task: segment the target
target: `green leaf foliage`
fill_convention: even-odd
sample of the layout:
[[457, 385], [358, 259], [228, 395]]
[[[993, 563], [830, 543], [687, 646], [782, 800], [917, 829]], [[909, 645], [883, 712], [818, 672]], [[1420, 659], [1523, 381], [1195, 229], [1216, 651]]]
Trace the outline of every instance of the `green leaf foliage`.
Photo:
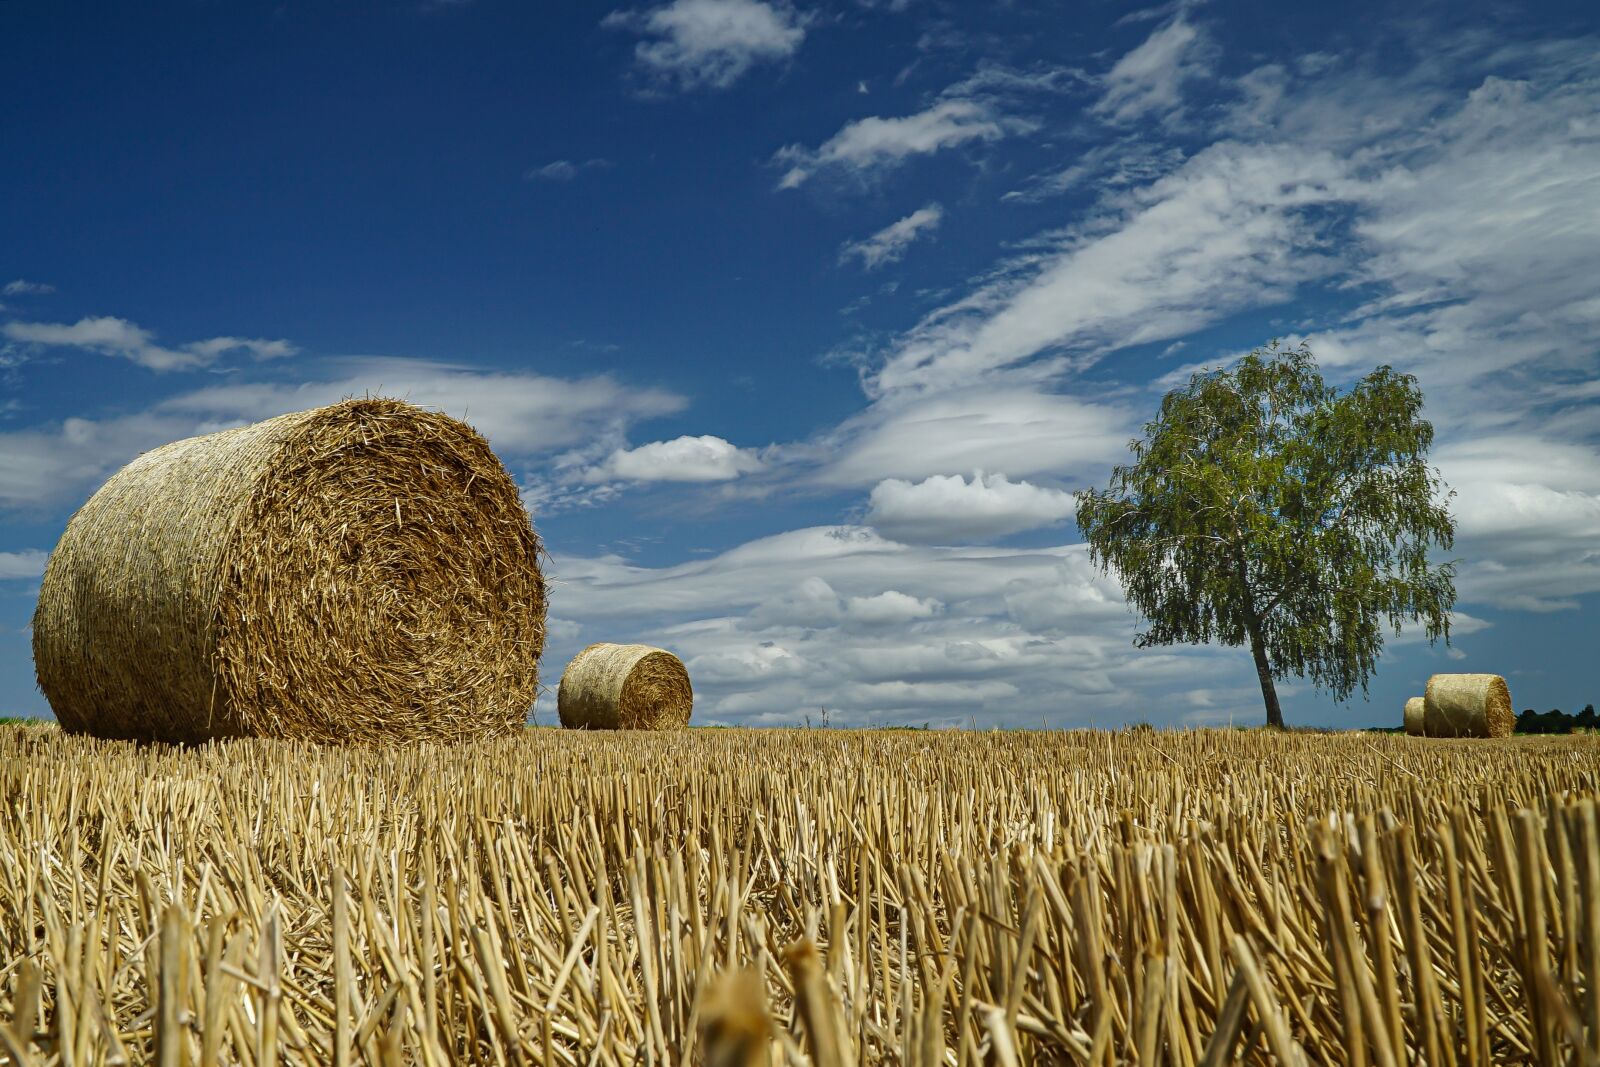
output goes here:
[[1420, 414], [1424, 399], [1414, 377], [1382, 365], [1343, 394], [1324, 384], [1308, 346], [1285, 348], [1275, 342], [1225, 369], [1202, 372], [1164, 397], [1158, 415], [1130, 445], [1134, 463], [1114, 469], [1107, 489], [1079, 492], [1077, 521], [1096, 565], [1119, 576], [1129, 601], [1148, 621], [1138, 647], [1183, 643], [1252, 644], [1272, 719], [1276, 703], [1268, 677], [1303, 676], [1341, 701], [1366, 685], [1382, 647], [1384, 623], [1422, 622], [1430, 641], [1449, 636], [1454, 564], [1429, 565], [1428, 547], [1451, 548], [1455, 526], [1446, 506], [1452, 495], [1425, 460], [1434, 432]]

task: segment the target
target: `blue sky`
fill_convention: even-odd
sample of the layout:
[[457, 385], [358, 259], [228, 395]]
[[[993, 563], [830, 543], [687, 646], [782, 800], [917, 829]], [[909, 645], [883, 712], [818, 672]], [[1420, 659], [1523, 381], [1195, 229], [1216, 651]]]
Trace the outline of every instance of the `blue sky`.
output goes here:
[[361, 393], [389, 393], [466, 418], [486, 433], [522, 487], [552, 556], [554, 587], [546, 680], [591, 640], [643, 640], [679, 651], [695, 678], [699, 721], [790, 725], [828, 709], [835, 724], [1065, 725], [1258, 721], [1263, 708], [1246, 649], [1139, 649], [1116, 583], [1091, 569], [1072, 522], [1071, 490], [1102, 482], [1165, 389], [1274, 337], [1309, 340], [1329, 380], [1345, 385], [1384, 361], [1419, 377], [1437, 433], [1434, 459], [1457, 494], [1459, 593], [1453, 649], [1391, 637], [1370, 694], [1343, 705], [1292, 679], [1280, 688], [1292, 724], [1399, 724], [1401, 703], [1438, 670], [1505, 673], [1517, 707], [1574, 709], [1600, 697], [1600, 284], [1600, 19], [1590, 4], [1302, 6], [1223, 2], [1156, 6], [689, 0], [627, 6], [453, 2], [92, 5], [8, 0], [0, 20], [0, 711], [48, 714], [33, 681], [27, 629], [44, 560], [72, 511], [118, 466], [155, 444]]

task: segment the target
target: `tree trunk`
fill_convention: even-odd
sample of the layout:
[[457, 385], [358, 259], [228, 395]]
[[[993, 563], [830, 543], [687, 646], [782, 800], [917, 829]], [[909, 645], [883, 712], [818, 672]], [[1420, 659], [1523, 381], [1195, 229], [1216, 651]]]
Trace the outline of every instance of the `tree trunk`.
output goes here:
[[1267, 725], [1272, 728], [1283, 729], [1284, 725], [1281, 709], [1270, 668], [1260, 636], [1258, 628], [1251, 626], [1250, 641], [1267, 712]]
[[1262, 691], [1267, 713], [1267, 724], [1269, 728], [1284, 729], [1282, 714], [1265, 648], [1260, 616], [1249, 585], [1247, 559], [1242, 549], [1235, 548], [1235, 558], [1243, 602], [1244, 620]]

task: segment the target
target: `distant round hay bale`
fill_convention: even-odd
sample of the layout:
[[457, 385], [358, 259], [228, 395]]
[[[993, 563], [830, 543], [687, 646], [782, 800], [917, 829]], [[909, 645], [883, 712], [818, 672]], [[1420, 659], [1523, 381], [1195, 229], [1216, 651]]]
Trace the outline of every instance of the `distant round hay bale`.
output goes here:
[[558, 713], [561, 724], [567, 728], [668, 730], [686, 727], [691, 713], [693, 697], [689, 676], [681, 660], [670, 652], [647, 645], [597, 643], [585, 648], [568, 665], [558, 689]]
[[1424, 735], [1425, 697], [1411, 697], [1406, 702], [1404, 708], [1404, 732], [1409, 735], [1420, 736]]
[[1512, 734], [1515, 722], [1508, 689], [1503, 676], [1489, 674], [1434, 674], [1427, 683], [1423, 726], [1425, 735], [1432, 737], [1503, 737]]
[[458, 740], [520, 730], [535, 698], [547, 608], [539, 541], [514, 483], [481, 436], [462, 422], [391, 399], [359, 399], [177, 442], [144, 453], [113, 476], [74, 516], [48, 562], [32, 627], [38, 681], [64, 729], [105, 737], [189, 742], [228, 736], [274, 736], [319, 740]]

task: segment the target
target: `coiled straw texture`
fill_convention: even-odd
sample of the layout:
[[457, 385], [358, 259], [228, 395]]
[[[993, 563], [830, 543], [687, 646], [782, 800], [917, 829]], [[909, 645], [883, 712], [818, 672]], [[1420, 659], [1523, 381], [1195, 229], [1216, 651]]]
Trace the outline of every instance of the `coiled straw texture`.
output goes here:
[[1426, 735], [1432, 737], [1503, 737], [1512, 735], [1515, 720], [1508, 688], [1502, 676], [1490, 674], [1435, 674], [1429, 678], [1426, 688], [1423, 728]]
[[320, 740], [457, 740], [520, 730], [534, 699], [547, 608], [539, 544], [515, 484], [479, 434], [454, 419], [389, 399], [359, 399], [170, 444], [146, 453], [115, 474], [72, 518], [46, 569], [33, 624], [38, 681], [64, 729], [107, 737], [189, 742], [247, 734]]
[[584, 649], [568, 665], [558, 689], [558, 715], [564, 728], [596, 729], [668, 730], [686, 727], [692, 710], [693, 693], [687, 670], [676, 655], [650, 645], [597, 643]]

